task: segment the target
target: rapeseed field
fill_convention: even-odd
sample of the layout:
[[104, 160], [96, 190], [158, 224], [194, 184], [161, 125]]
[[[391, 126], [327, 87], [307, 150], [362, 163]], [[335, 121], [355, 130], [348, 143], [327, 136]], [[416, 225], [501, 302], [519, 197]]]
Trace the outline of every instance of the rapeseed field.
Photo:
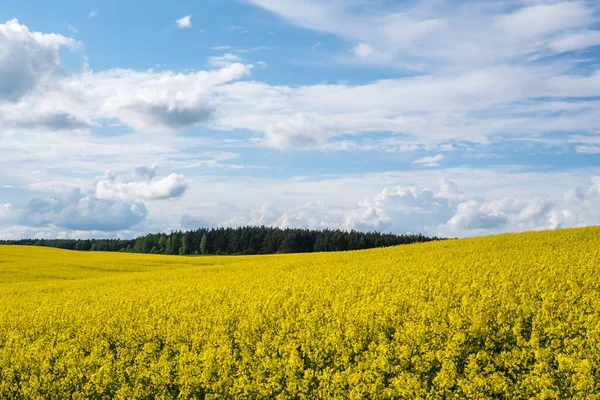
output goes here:
[[0, 246], [0, 398], [62, 398], [351, 399], [482, 399], [486, 398], [589, 399], [600, 398], [600, 228], [595, 227], [445, 241], [355, 252], [233, 257], [191, 257], [75, 252], [44, 248]]

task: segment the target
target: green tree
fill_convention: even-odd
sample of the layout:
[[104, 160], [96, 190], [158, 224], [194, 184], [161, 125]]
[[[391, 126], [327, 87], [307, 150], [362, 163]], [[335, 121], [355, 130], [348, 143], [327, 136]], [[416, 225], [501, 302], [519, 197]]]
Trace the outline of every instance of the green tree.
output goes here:
[[166, 235], [162, 234], [161, 234], [159, 239], [158, 242], [158, 251], [161, 253], [166, 253], [167, 243], [167, 239]]
[[203, 233], [200, 243], [200, 253], [203, 254], [207, 254], [207, 237], [206, 233]]
[[179, 231], [177, 231], [172, 233], [172, 249], [173, 253], [171, 254], [181, 254], [182, 242], [183, 234]]
[[188, 231], [183, 234], [182, 240], [182, 244], [180, 250], [180, 254], [182, 254], [186, 255], [191, 254], [191, 237], [192, 233]]
[[165, 253], [166, 254], [176, 254], [174, 253], [173, 238], [173, 234], [172, 234], [168, 236], [166, 244]]

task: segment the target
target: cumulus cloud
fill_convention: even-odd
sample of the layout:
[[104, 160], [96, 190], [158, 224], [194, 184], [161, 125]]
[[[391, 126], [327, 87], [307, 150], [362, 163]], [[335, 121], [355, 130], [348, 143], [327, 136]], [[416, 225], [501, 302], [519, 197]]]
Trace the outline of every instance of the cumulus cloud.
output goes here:
[[[150, 167], [142, 166], [135, 168], [133, 174], [133, 178], [139, 180], [149, 180], [153, 179], [156, 175], [156, 170], [157, 166], [155, 163], [154, 165]], [[108, 176], [112, 176], [111, 172], [106, 174]]]
[[17, 225], [36, 227], [52, 226], [71, 230], [86, 231], [101, 231], [112, 232], [131, 228], [144, 220], [147, 215], [146, 207], [141, 203], [122, 202], [117, 200], [101, 199], [91, 194], [85, 194], [78, 188], [73, 190], [57, 193], [49, 198], [34, 197], [27, 202], [24, 207], [13, 209], [11, 217]]
[[[31, 98], [18, 107], [7, 111], [6, 115], [13, 120], [27, 121], [33, 119], [40, 125], [46, 120], [49, 128], [79, 121], [89, 125], [109, 120], [114, 120], [140, 131], [169, 132], [208, 122], [215, 112], [214, 93], [219, 85], [239, 78], [249, 73], [250, 67], [243, 64], [231, 64], [217, 70], [192, 72], [177, 74], [170, 72], [140, 72], [129, 70], [113, 70], [100, 73], [87, 72], [81, 75], [68, 77], [55, 83], [55, 90], [45, 98]], [[35, 112], [44, 114], [36, 117]], [[32, 116], [30, 110], [35, 110]]]
[[[245, 79], [253, 67], [234, 57], [210, 60], [215, 70], [185, 71], [114, 69], [103, 71], [64, 72], [58, 54], [61, 48], [78, 46], [77, 42], [59, 35], [33, 32], [13, 19], [2, 26], [0, 37], [0, 76], [11, 78], [0, 82], [0, 169], [19, 175], [6, 182], [21, 180], [35, 190], [59, 185], [84, 187], [87, 183], [73, 182], [85, 174], [100, 174], [106, 164], [123, 171], [156, 158], [170, 167], [187, 168], [209, 165], [192, 154], [208, 144], [208, 139], [186, 135], [161, 135], [203, 124], [213, 131], [243, 130], [253, 136], [251, 141], [215, 138], [211, 145], [267, 146], [279, 149], [307, 149], [389, 151], [447, 151], [450, 147], [483, 145], [508, 138], [552, 143], [580, 153], [598, 153], [598, 104], [594, 100], [600, 93], [600, 71], [590, 62], [582, 69], [572, 54], [564, 54], [558, 62], [528, 62], [559, 52], [588, 49], [595, 41], [594, 15], [588, 2], [526, 2], [530, 4], [561, 5], [560, 12], [545, 13], [553, 18], [566, 18], [547, 28], [527, 27], [517, 33], [503, 32], [509, 18], [535, 18], [518, 7], [482, 17], [483, 33], [478, 36], [471, 14], [465, 15], [465, 30], [457, 26], [456, 14], [450, 13], [448, 20], [440, 21], [423, 10], [420, 18], [413, 12], [375, 16], [368, 12], [357, 16], [339, 2], [255, 0], [286, 13], [288, 19], [350, 38], [349, 43], [368, 43], [376, 54], [404, 54], [412, 61], [426, 64], [420, 75], [353, 84], [347, 83], [300, 85], [274, 85]], [[264, 208], [255, 200], [247, 213], [222, 216], [233, 223], [261, 222], [283, 226], [331, 227], [409, 231], [471, 233], [592, 223], [599, 220], [591, 204], [598, 199], [591, 188], [583, 188], [564, 199], [518, 196], [487, 199], [459, 192], [454, 183], [446, 182], [438, 186], [415, 184], [392, 185], [402, 179], [376, 186], [387, 190], [353, 205], [317, 202]], [[138, 204], [139, 199], [174, 198], [182, 189], [181, 176], [157, 177], [153, 168], [137, 170], [133, 178], [106, 177], [101, 192], [82, 196], [94, 204]], [[116, 136], [92, 133], [97, 126], [120, 129], [121, 124], [135, 132]], [[340, 192], [359, 192], [362, 186], [350, 186]], [[320, 18], [336, 24], [318, 28]], [[330, 16], [342, 6], [339, 22]], [[438, 61], [456, 68], [439, 69]], [[25, 161], [13, 172], [14, 160]], [[5, 214], [15, 215], [15, 204]], [[210, 187], [228, 184], [212, 181]], [[307, 17], [298, 22], [298, 11]], [[552, 133], [551, 142], [543, 134]], [[434, 159], [420, 165], [440, 162]], [[412, 214], [423, 218], [410, 220]], [[574, 26], [578, 17], [582, 26]]]
[[441, 154], [438, 154], [434, 156], [429, 156], [418, 159], [412, 162], [412, 164], [419, 164], [423, 165], [427, 167], [434, 167], [439, 166], [439, 162], [445, 159], [445, 156]]
[[98, 12], [96, 10], [92, 9], [88, 14], [88, 19], [91, 19], [95, 18], [98, 14]]
[[571, 226], [580, 226], [576, 221], [567, 222], [561, 215], [565, 212], [569, 214], [574, 213], [575, 209], [562, 209], [560, 204], [554, 201], [539, 198], [523, 199], [508, 197], [503, 199], [494, 201], [472, 200], [459, 204], [453, 217], [444, 225], [440, 227], [441, 231], [463, 236], [467, 234], [477, 234], [496, 233], [506, 231], [522, 231], [536, 229], [552, 229]]
[[[365, 84], [320, 84], [301, 86], [272, 85], [242, 80], [251, 73], [252, 66], [233, 53], [208, 59], [213, 70], [184, 72], [120, 69], [97, 72], [90, 70], [77, 74], [67, 74], [54, 79], [43, 79], [44, 73], [23, 72], [29, 79], [21, 79], [25, 86], [14, 86], [15, 79], [7, 80], [3, 90], [13, 103], [9, 106], [0, 104], [0, 123], [8, 127], [44, 130], [86, 130], [109, 122], [125, 125], [139, 132], [168, 133], [201, 125], [224, 131], [237, 129], [253, 132], [262, 145], [280, 149], [290, 148], [376, 150], [413, 149], [459, 141], [486, 144], [499, 135], [536, 139], [545, 132], [591, 132], [597, 125], [597, 111], [585, 101], [557, 101], [556, 99], [595, 97], [600, 93], [600, 72], [581, 74], [559, 64], [548, 67], [537, 65], [500, 64], [467, 70], [458, 69], [450, 74], [431, 74], [376, 81]], [[56, 46], [76, 43], [59, 35], [31, 33], [14, 19], [9, 25], [33, 41], [45, 37]], [[338, 143], [336, 139], [342, 135], [365, 136], [383, 132], [398, 136], [398, 140], [364, 145], [347, 138]], [[41, 53], [23, 45], [12, 33], [3, 40], [25, 58], [33, 59]], [[51, 63], [34, 65], [53, 65], [53, 71], [61, 69], [56, 49], [50, 52]], [[24, 88], [37, 89], [35, 94], [23, 99]], [[14, 69], [14, 61], [7, 64], [0, 60], [0, 71], [5, 64]]]
[[529, 198], [507, 197], [497, 200], [486, 200], [476, 196], [467, 196], [459, 190], [455, 182], [443, 179], [437, 189], [396, 187], [386, 188], [372, 200], [364, 202], [346, 221], [346, 228], [361, 228], [369, 226], [398, 233], [409, 232], [421, 232], [446, 236], [471, 236], [509, 231], [516, 232], [528, 230], [547, 229], [591, 225], [600, 223], [600, 215], [595, 204], [600, 200], [600, 177], [592, 177], [590, 186], [586, 188], [577, 188], [565, 193], [562, 198], [528, 197]]
[[178, 28], [183, 29], [190, 28], [192, 27], [191, 16], [192, 15], [187, 15], [183, 17], [182, 18], [175, 21]]
[[357, 57], [362, 58], [368, 58], [371, 56], [375, 53], [374, 49], [369, 44], [363, 43], [359, 43], [353, 48], [353, 52]]
[[211, 97], [219, 85], [238, 79], [249, 73], [251, 67], [238, 63], [234, 63], [217, 70], [192, 72], [176, 74], [172, 72], [140, 72], [129, 70], [116, 70], [95, 74], [91, 73], [82, 75], [78, 80], [63, 83], [67, 93], [72, 88], [76, 90], [71, 96], [85, 98], [89, 101], [88, 107], [97, 104], [96, 118], [114, 118], [139, 130], [162, 131], [184, 128], [206, 120], [212, 115], [214, 108]]
[[334, 229], [404, 233], [421, 233], [432, 235], [459, 237], [490, 234], [509, 231], [514, 232], [529, 230], [561, 228], [600, 224], [600, 212], [597, 205], [600, 200], [600, 177], [592, 177], [589, 187], [580, 187], [569, 190], [560, 197], [504, 197], [499, 199], [487, 200], [476, 195], [463, 193], [455, 182], [447, 179], [441, 179], [437, 187], [399, 186], [389, 186], [373, 197], [363, 200], [353, 207], [317, 202], [307, 203], [300, 207], [282, 211], [268, 204], [251, 210], [249, 215], [238, 214], [220, 223], [221, 226], [264, 225], [286, 228]]
[[337, 210], [326, 203], [318, 201], [305, 203], [302, 207], [283, 211], [277, 207], [270, 204], [264, 204], [257, 208], [251, 209], [249, 215], [244, 215], [238, 214], [218, 224], [219, 226], [230, 227], [236, 227], [249, 225], [278, 227], [283, 229], [290, 228], [323, 229], [331, 228], [332, 229], [340, 228], [343, 215]]
[[91, 128], [96, 124], [89, 118], [75, 116], [65, 112], [59, 112], [57, 113], [35, 115], [20, 119], [5, 121], [6, 126], [10, 126], [18, 128], [29, 129], [42, 129], [52, 131], [64, 131], [86, 130]]
[[61, 47], [77, 48], [78, 44], [75, 40], [56, 34], [45, 34], [38, 32], [32, 32], [25, 26], [20, 24], [16, 18], [0, 25], [0, 77], [0, 101], [16, 102], [38, 85], [50, 82], [61, 72], [59, 53]]
[[[108, 120], [116, 121], [140, 131], [168, 132], [208, 122], [214, 113], [216, 91], [220, 85], [239, 79], [250, 73], [251, 66], [232, 60], [215, 70], [177, 73], [170, 71], [136, 71], [129, 69], [114, 69], [96, 73], [88, 68], [81, 73], [67, 73], [60, 60], [59, 51], [61, 47], [77, 47], [80, 43], [60, 35], [32, 32], [15, 19], [0, 25], [0, 74], [3, 78], [0, 82], [0, 121], [4, 120], [4, 125], [25, 128], [54, 129], [99, 125]], [[12, 103], [2, 106], [2, 100]]]
[[171, 174], [165, 177], [155, 179], [156, 172], [156, 165], [151, 168], [145, 167], [140, 167], [135, 170], [131, 179], [119, 180], [114, 174], [106, 173], [103, 179], [99, 180], [96, 186], [96, 196], [100, 199], [126, 200], [130, 199], [142, 200], [163, 200], [182, 196], [188, 187], [188, 184], [184, 176], [180, 174]]
[[441, 190], [400, 186], [386, 188], [379, 194], [373, 198], [361, 202], [360, 207], [347, 215], [344, 221], [344, 227], [348, 229], [367, 230], [381, 230], [401, 233], [408, 232], [432, 232], [441, 223], [445, 222], [452, 215], [452, 205], [446, 196], [441, 195]]
[[286, 148], [306, 148], [314, 147], [325, 142], [332, 131], [331, 127], [315, 118], [309, 115], [302, 113], [297, 113], [288, 117], [282, 118], [272, 123], [268, 124], [265, 128], [264, 143], [271, 147], [283, 149]]
[[474, 200], [467, 201], [458, 205], [456, 213], [448, 222], [448, 225], [457, 230], [479, 230], [496, 229], [504, 227], [508, 222], [508, 218], [503, 214], [515, 206], [513, 199], [506, 199], [501, 201], [487, 203]]
[[440, 180], [440, 187], [436, 190], [432, 189], [400, 186], [392, 186], [384, 189], [377, 195], [370, 199], [363, 200], [355, 207], [342, 206], [319, 201], [306, 203], [300, 207], [282, 211], [272, 205], [266, 204], [258, 208], [251, 210], [249, 217], [238, 215], [220, 224], [224, 226], [258, 225], [276, 226], [282, 228], [338, 229], [368, 231], [384, 231], [400, 233], [413, 232], [425, 232], [429, 233], [435, 231], [438, 225], [445, 223], [452, 215], [452, 205], [454, 200], [461, 198], [461, 194], [452, 181]]
[[[47, 232], [94, 231], [107, 230], [117, 222], [106, 217], [111, 226], [98, 223], [111, 206], [130, 222], [121, 225], [138, 232], [171, 229], [196, 229], [202, 226], [226, 226], [261, 225], [318, 229], [373, 230], [398, 233], [423, 233], [429, 235], [460, 237], [536, 229], [549, 229], [600, 224], [600, 176], [593, 177], [587, 184], [580, 176], [557, 173], [549, 175], [532, 173], [514, 174], [489, 171], [483, 174], [473, 169], [462, 171], [462, 185], [469, 190], [462, 190], [454, 180], [440, 179], [437, 185], [433, 184], [441, 172], [424, 170], [415, 178], [414, 172], [386, 177], [376, 174], [354, 179], [344, 177], [318, 182], [306, 178], [278, 183], [281, 193], [273, 193], [271, 204], [261, 204], [265, 188], [272, 188], [275, 182], [258, 180], [239, 186], [230, 182], [205, 182], [191, 187], [202, 194], [204, 200], [193, 202], [175, 199], [172, 207], [167, 210], [160, 203], [152, 202], [147, 205], [156, 220], [144, 223], [144, 229], [132, 224], [143, 219], [145, 206], [133, 198], [132, 193], [138, 188], [134, 185], [112, 185], [110, 198], [103, 198], [95, 193], [83, 193], [79, 190], [46, 196], [36, 196], [26, 207], [8, 203], [0, 207], [0, 222], [6, 227], [24, 226], [35, 227], [36, 232]], [[123, 179], [109, 174], [101, 180], [118, 183], [159, 181], [154, 167], [137, 168], [131, 178]], [[405, 184], [385, 186], [377, 193], [380, 182], [387, 182], [404, 180]], [[544, 177], [557, 183], [550, 192], [542, 183]], [[299, 205], [288, 200], [292, 195], [296, 198], [315, 199]], [[229, 200], [234, 192], [246, 194], [233, 204]], [[357, 202], [366, 191], [376, 194]], [[569, 188], [567, 182], [582, 182], [579, 186]], [[77, 193], [70, 200], [64, 193]], [[82, 223], [76, 224], [73, 219], [82, 219]]]
[[156, 103], [151, 103], [144, 100], [132, 102], [115, 111], [122, 121], [126, 121], [132, 126], [138, 129], [155, 130], [168, 130], [185, 128], [200, 122], [207, 121], [214, 111], [209, 105], [200, 101], [189, 104], [180, 104], [176, 101], [172, 102], [168, 101], [159, 101]]

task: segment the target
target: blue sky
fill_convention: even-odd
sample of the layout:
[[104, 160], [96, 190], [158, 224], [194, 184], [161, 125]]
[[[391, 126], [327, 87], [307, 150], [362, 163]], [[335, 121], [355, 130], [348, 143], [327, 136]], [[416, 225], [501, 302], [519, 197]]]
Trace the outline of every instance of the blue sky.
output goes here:
[[520, 0], [455, 2], [436, 0], [422, 2], [285, 0], [202, 1], [7, 2], [0, 13], [0, 238], [33, 237], [129, 237], [153, 231], [190, 228], [194, 225], [229, 226], [260, 224], [287, 227], [334, 228], [467, 236], [501, 232], [600, 224], [600, 124], [600, 8], [595, 1]]

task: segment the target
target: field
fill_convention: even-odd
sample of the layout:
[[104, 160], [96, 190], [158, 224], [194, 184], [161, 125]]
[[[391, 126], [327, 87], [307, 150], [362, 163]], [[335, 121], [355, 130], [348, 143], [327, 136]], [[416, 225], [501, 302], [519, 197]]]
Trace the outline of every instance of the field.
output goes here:
[[355, 252], [233, 257], [190, 257], [78, 252], [44, 248], [0, 246], [0, 398], [336, 398], [340, 399], [391, 398], [600, 398], [600, 227], [445, 241]]

